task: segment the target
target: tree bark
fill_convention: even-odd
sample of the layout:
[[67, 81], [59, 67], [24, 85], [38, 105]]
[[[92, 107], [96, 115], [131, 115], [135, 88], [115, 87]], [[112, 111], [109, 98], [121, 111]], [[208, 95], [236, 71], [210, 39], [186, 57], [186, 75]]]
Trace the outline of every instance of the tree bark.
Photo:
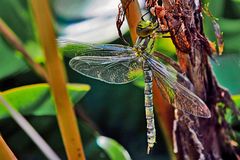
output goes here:
[[[187, 159], [191, 160], [200, 159], [222, 159], [223, 152], [237, 156], [235, 152], [234, 148], [231, 144], [230, 136], [231, 130], [224, 118], [224, 115], [226, 107], [231, 107], [235, 112], [238, 112], [234, 105], [229, 93], [224, 89], [219, 86], [213, 73], [208, 58], [208, 56], [212, 54], [208, 41], [203, 32], [202, 12], [201, 1], [185, 0], [175, 0], [174, 5], [172, 0], [163, 0], [163, 5], [166, 11], [165, 20], [167, 21], [171, 36], [177, 50], [177, 56], [182, 70], [187, 76], [193, 84], [195, 89], [195, 93], [206, 103], [210, 110], [212, 115], [210, 119], [199, 118], [191, 116], [185, 115], [180, 111], [176, 114], [175, 118], [176, 129], [174, 132], [176, 137], [175, 141], [176, 145], [174, 150], [177, 151], [177, 155], [178, 159]], [[176, 27], [179, 22], [181, 26], [177, 31]], [[218, 103], [222, 103], [224, 107], [220, 108]], [[176, 30], [171, 32], [171, 27]], [[219, 119], [223, 120], [219, 123]], [[187, 45], [189, 43], [190, 49]], [[185, 49], [189, 48], [189, 50]]]

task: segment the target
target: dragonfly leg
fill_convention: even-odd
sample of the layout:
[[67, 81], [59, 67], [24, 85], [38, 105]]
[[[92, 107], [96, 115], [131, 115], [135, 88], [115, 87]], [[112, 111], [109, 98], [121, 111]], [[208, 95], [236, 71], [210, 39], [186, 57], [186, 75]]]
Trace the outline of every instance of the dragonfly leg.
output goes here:
[[145, 81], [145, 87], [144, 91], [145, 95], [145, 110], [147, 126], [147, 137], [148, 147], [147, 152], [149, 155], [149, 153], [152, 147], [153, 149], [154, 144], [156, 141], [156, 134], [154, 118], [153, 103], [152, 85], [152, 72], [147, 64], [144, 61], [143, 66]]

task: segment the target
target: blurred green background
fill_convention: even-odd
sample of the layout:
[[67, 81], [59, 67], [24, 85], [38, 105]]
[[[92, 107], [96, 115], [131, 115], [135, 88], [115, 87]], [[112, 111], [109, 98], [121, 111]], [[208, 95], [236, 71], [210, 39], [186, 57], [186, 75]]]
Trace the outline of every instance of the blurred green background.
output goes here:
[[[124, 151], [119, 144], [120, 144], [128, 151], [132, 159], [142, 160], [147, 159], [169, 159], [164, 139], [158, 127], [157, 132], [157, 144], [151, 155], [146, 155], [146, 125], [144, 113], [144, 103], [143, 96], [142, 79], [139, 79], [135, 82], [124, 85], [111, 85], [88, 78], [81, 75], [72, 70], [68, 65], [70, 59], [63, 55], [68, 78], [70, 82], [87, 84], [91, 86], [91, 90], [84, 96], [79, 94], [76, 89], [72, 89], [72, 93], [71, 97], [76, 100], [75, 109], [79, 119], [79, 124], [84, 144], [87, 159], [109, 159], [109, 152], [102, 146], [98, 144], [99, 134], [113, 139], [120, 143], [115, 145], [115, 141], [107, 141], [114, 146], [120, 151], [109, 151], [121, 155]], [[225, 46], [223, 55], [216, 58], [218, 64], [213, 62], [212, 65], [215, 73], [220, 84], [229, 90], [231, 94], [236, 95], [240, 94], [240, 50], [239, 46], [240, 38], [240, 0], [211, 0], [209, 7], [214, 16], [219, 19], [219, 23], [223, 32]], [[101, 34], [102, 30], [104, 26], [98, 25], [111, 22], [111, 16], [115, 22], [115, 14], [109, 16], [107, 12], [100, 16], [106, 17], [99, 20], [95, 16], [88, 7], [92, 5], [99, 7], [94, 1], [72, 0], [73, 1], [55, 0], [52, 3], [52, 8], [57, 35], [63, 36], [70, 25], [75, 29], [87, 35], [83, 38], [85, 42], [93, 42], [95, 35], [97, 43], [121, 43], [116, 34], [108, 30]], [[34, 60], [39, 63], [44, 65], [44, 58], [38, 40], [34, 22], [27, 0], [0, 0], [0, 16], [18, 36], [22, 41]], [[0, 34], [0, 90], [5, 91], [17, 87], [32, 84], [45, 83], [29, 66], [24, 59]], [[22, 130], [18, 127], [14, 121], [5, 114], [0, 114], [0, 132], [13, 151], [19, 159], [45, 159], [43, 155]], [[43, 111], [41, 115], [33, 114], [33, 107], [21, 109], [22, 113], [27, 114], [27, 118], [36, 129], [62, 158], [66, 158], [56, 119], [50, 112]], [[161, 39], [158, 49], [174, 58], [175, 51], [173, 46], [170, 41], [166, 39]], [[41, 88], [35, 90], [31, 88], [30, 93], [34, 93], [37, 98], [42, 97], [41, 102], [47, 103], [46, 106], [51, 106], [49, 99], [49, 92]], [[210, 19], [205, 16], [205, 32], [212, 41], [216, 41]], [[78, 24], [87, 26], [85, 30], [78, 27], [74, 28], [74, 24]], [[19, 98], [16, 93], [16, 99], [12, 98], [13, 103]], [[19, 95], [27, 92], [20, 89]], [[129, 33], [126, 32], [125, 37], [129, 40]], [[115, 24], [111, 23], [111, 27], [115, 29]], [[109, 8], [103, 8], [103, 11], [110, 10]], [[240, 102], [240, 97], [235, 100]], [[38, 107], [35, 111], [40, 112]], [[82, 91], [85, 94], [88, 90]], [[91, 29], [90, 26], [97, 27]], [[88, 20], [92, 23], [87, 24]], [[102, 6], [106, 5], [102, 2]], [[28, 101], [36, 101], [32, 99]], [[81, 6], [78, 10], [78, 5]]]

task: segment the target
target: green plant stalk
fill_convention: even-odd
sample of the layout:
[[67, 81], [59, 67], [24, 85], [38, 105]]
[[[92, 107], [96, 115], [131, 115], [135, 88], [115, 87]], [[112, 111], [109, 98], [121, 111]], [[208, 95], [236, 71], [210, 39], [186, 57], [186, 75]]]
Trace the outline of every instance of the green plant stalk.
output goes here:
[[36, 22], [37, 27], [39, 31], [39, 35], [40, 41], [43, 47], [46, 60], [46, 67], [48, 72], [48, 76], [51, 88], [52, 94], [53, 94], [56, 105], [58, 123], [59, 125], [63, 140], [68, 159], [75, 160], [79, 159], [84, 160], [85, 156], [83, 150], [82, 143], [80, 138], [80, 134], [78, 129], [77, 122], [73, 109], [72, 104], [68, 95], [66, 87], [66, 79], [64, 67], [57, 49], [54, 31], [51, 19], [50, 9], [48, 4], [48, 0], [30, 0]]

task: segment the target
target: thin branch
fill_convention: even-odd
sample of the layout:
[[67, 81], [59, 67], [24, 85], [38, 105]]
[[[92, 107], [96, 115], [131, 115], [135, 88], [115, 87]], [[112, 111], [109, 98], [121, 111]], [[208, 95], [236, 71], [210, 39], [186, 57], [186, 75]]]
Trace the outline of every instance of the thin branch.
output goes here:
[[3, 105], [9, 112], [12, 117], [15, 121], [24, 131], [33, 141], [47, 158], [49, 159], [56, 160], [60, 160], [60, 159], [57, 155], [45, 141], [31, 125], [19, 112], [15, 111], [15, 110], [4, 98], [0, 92], [0, 101]]
[[30, 55], [25, 49], [22, 43], [15, 33], [10, 29], [4, 21], [0, 18], [0, 32], [13, 47], [19, 51], [23, 55], [30, 66], [32, 66], [37, 73], [39, 75], [44, 79], [47, 81], [48, 81], [48, 77], [46, 72], [44, 68], [39, 64], [34, 61]]

